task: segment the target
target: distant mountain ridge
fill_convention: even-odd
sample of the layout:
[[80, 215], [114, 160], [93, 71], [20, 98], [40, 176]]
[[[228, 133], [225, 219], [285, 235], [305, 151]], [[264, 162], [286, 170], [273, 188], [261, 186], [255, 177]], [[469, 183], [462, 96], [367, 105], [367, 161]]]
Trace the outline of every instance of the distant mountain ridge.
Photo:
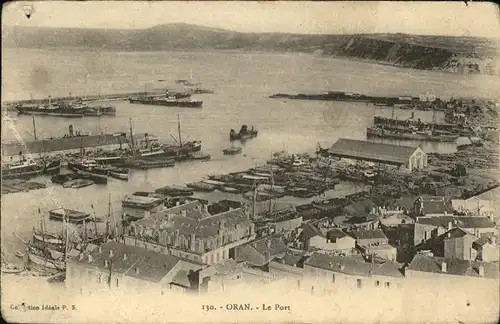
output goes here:
[[464, 69], [477, 73], [497, 73], [499, 68], [495, 60], [499, 53], [499, 47], [495, 40], [477, 37], [429, 36], [398, 34], [361, 34], [347, 35], [268, 33], [245, 33], [216, 28], [181, 23], [175, 24], [159, 25], [144, 29], [126, 29], [41, 28], [2, 26], [2, 43], [5, 48], [61, 48], [70, 47], [126, 51], [201, 50], [214, 49], [260, 51], [300, 52], [369, 60], [392, 65], [422, 69], [448, 70], [457, 72]]

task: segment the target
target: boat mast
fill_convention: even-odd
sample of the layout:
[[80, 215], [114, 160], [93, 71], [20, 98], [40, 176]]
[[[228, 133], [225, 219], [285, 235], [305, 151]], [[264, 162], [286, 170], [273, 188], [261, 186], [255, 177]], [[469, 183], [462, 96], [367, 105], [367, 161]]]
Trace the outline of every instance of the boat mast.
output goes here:
[[111, 194], [109, 193], [108, 210], [108, 212], [106, 222], [106, 234], [105, 239], [107, 242], [109, 235], [109, 221], [111, 210]]
[[35, 121], [35, 116], [32, 116], [33, 128], [34, 135], [34, 139], [37, 140], [36, 126]]
[[255, 180], [253, 182], [253, 192], [252, 215], [252, 219], [255, 220], [256, 216], [256, 209], [257, 191], [257, 184]]
[[68, 222], [66, 214], [66, 213], [63, 209], [63, 230], [65, 234], [64, 237], [64, 256], [63, 261], [64, 259], [64, 264], [66, 264], [68, 247], [68, 238], [69, 238], [67, 226], [68, 226]]
[[[271, 193], [269, 201], [269, 213], [271, 213], [272, 209], [273, 200], [274, 188], [274, 181], [273, 170], [273, 166], [274, 165], [270, 164], [270, 168], [271, 182]], [[272, 158], [272, 153], [271, 155], [271, 160]]]
[[96, 220], [96, 214], [93, 204], [91, 204], [91, 207], [93, 211], [94, 216], [93, 219], [94, 226], [95, 232], [95, 236], [97, 239], [98, 233], [98, 232]]
[[132, 152], [134, 159], [135, 157], [135, 148], [133, 135], [132, 124], [132, 119], [130, 116], [129, 120], [130, 130], [130, 139]]
[[180, 117], [178, 113], [178, 128], [179, 142], [179, 146], [180, 146], [184, 145], [182, 143], [181, 132]]
[[43, 217], [39, 208], [38, 210], [40, 217], [41, 232], [44, 252], [43, 254], [45, 258], [46, 263], [47, 262], [46, 253], [47, 250], [46, 245], [44, 231], [44, 222]]

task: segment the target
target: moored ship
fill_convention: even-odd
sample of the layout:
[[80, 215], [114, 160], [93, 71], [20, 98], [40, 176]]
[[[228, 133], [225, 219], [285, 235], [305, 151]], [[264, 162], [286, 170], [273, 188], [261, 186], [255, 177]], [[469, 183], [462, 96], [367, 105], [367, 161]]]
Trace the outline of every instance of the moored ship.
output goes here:
[[142, 98], [130, 98], [128, 102], [145, 105], [150, 105], [163, 106], [174, 107], [197, 108], [201, 108], [203, 104], [203, 101], [199, 101], [180, 99], [164, 97], [165, 98], [146, 97]]
[[442, 134], [436, 133], [429, 130], [419, 131], [412, 131], [392, 129], [388, 127], [382, 127], [371, 127], [367, 128], [367, 136], [372, 137], [387, 138], [401, 140], [414, 140], [436, 142], [455, 142], [459, 137], [458, 135], [454, 135]]
[[89, 148], [119, 147], [128, 142], [125, 133], [108, 133], [92, 135], [93, 134], [85, 134], [78, 131], [74, 131], [73, 126], [69, 124], [69, 133], [65, 134], [61, 137], [41, 139], [17, 141], [2, 143], [2, 152], [4, 156], [11, 156], [18, 155], [20, 151], [27, 154], [30, 153], [36, 153], [43, 152], [47, 153], [52, 152], [64, 151], [81, 149], [82, 147]]
[[51, 174], [59, 172], [61, 165], [61, 160], [57, 158], [45, 159], [47, 158], [33, 159], [23, 159], [17, 161], [11, 162], [2, 163], [1, 171], [1, 175], [2, 179], [29, 178], [34, 177], [46, 174]]

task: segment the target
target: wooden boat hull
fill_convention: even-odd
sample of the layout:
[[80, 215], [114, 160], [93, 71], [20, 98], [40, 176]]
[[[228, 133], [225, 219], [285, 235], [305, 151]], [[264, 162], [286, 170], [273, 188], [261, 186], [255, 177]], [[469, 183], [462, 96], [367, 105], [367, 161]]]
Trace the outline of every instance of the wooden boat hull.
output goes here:
[[43, 267], [56, 270], [64, 270], [65, 268], [65, 263], [54, 260], [47, 259], [32, 253], [28, 253], [28, 258], [30, 262]]
[[129, 177], [129, 174], [127, 173], [122, 173], [111, 171], [109, 171], [108, 174], [109, 176], [114, 178], [116, 179], [128, 181]]

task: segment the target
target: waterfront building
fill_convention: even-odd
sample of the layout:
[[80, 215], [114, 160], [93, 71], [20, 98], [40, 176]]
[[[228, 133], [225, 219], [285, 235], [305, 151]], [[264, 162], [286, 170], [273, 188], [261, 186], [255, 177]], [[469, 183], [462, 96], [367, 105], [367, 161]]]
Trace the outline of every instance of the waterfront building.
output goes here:
[[427, 167], [427, 154], [419, 147], [414, 147], [377, 143], [373, 142], [340, 138], [327, 152], [329, 156], [334, 156], [351, 162], [364, 161], [374, 164], [378, 164], [386, 166], [390, 166], [404, 170], [412, 171], [415, 169], [422, 169]]
[[192, 202], [165, 210], [161, 212], [152, 214], [151, 216], [132, 223], [124, 238], [126, 244], [140, 246], [160, 252], [169, 254], [210, 265], [228, 259], [233, 256], [235, 247], [254, 240], [256, 236], [254, 229], [254, 225], [247, 214], [240, 208], [213, 215], [208, 212], [206, 206], [198, 202]]
[[110, 290], [126, 289], [127, 291], [144, 292], [156, 292], [160, 293], [171, 290], [186, 292], [197, 290], [197, 271], [203, 268], [203, 264], [190, 262], [171, 255], [161, 254], [138, 247], [112, 241], [106, 243], [87, 253], [83, 253], [76, 257], [68, 259], [66, 270], [66, 287], [85, 294], [90, 294]]

